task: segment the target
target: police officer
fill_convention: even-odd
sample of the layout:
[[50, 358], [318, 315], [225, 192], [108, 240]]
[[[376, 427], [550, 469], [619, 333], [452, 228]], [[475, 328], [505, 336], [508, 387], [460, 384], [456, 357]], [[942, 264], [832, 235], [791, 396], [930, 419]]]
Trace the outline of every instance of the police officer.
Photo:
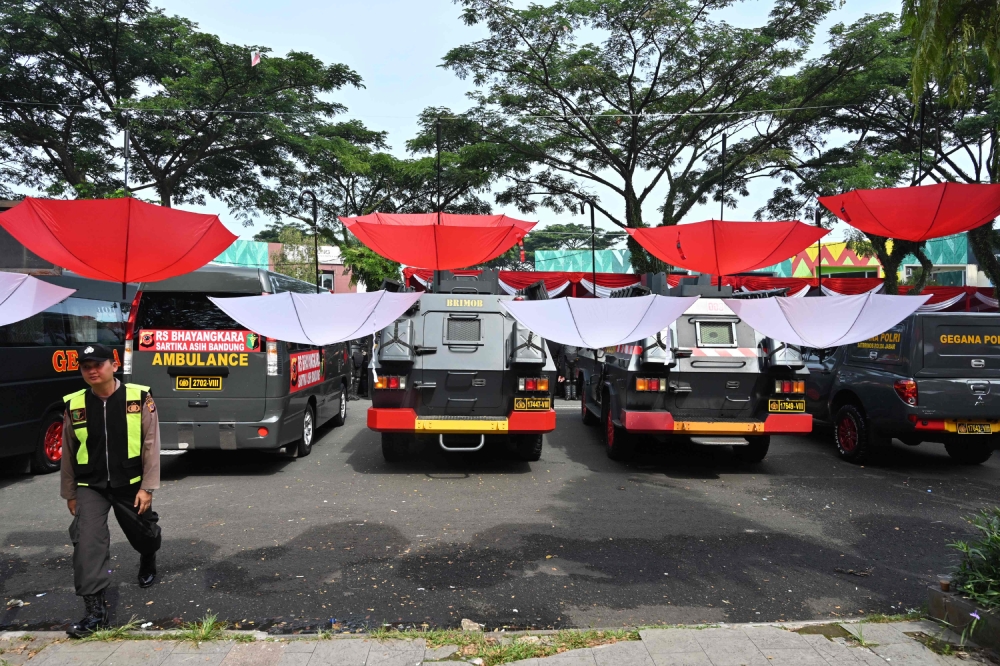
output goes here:
[[155, 555], [161, 541], [157, 514], [151, 510], [153, 491], [160, 486], [160, 446], [158, 416], [148, 387], [121, 383], [114, 375], [119, 366], [110, 348], [95, 344], [85, 348], [79, 358], [81, 373], [89, 387], [65, 396], [61, 473], [61, 494], [74, 518], [70, 533], [74, 546], [73, 564], [76, 593], [84, 598], [86, 615], [66, 632], [72, 637], [80, 638], [108, 625], [105, 592], [110, 583], [110, 536], [107, 520], [111, 509], [133, 548], [141, 554], [138, 578], [140, 587], [150, 587], [157, 577]]

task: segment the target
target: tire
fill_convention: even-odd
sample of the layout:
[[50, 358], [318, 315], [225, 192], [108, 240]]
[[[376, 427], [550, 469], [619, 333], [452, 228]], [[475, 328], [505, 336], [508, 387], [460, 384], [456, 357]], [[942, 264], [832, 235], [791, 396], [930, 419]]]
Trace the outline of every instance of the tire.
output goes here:
[[978, 465], [984, 463], [991, 457], [993, 447], [991, 443], [987, 442], [972, 442], [966, 443], [952, 442], [945, 444], [946, 451], [951, 458], [957, 462], [967, 465]]
[[734, 455], [741, 461], [747, 463], [759, 463], [765, 458], [769, 450], [770, 436], [757, 436], [747, 437], [748, 445], [742, 446], [733, 446]]
[[590, 426], [597, 425], [599, 421], [597, 417], [588, 409], [586, 402], [586, 391], [581, 388], [578, 392], [580, 393], [582, 421], [585, 425]]
[[634, 454], [634, 445], [633, 438], [626, 430], [615, 425], [611, 416], [610, 407], [610, 397], [605, 395], [604, 406], [602, 413], [602, 438], [608, 457], [613, 460], [620, 461], [628, 460]]
[[342, 393], [338, 413], [332, 418], [332, 425], [335, 427], [339, 427], [345, 424], [347, 413], [348, 389], [346, 384], [342, 384]]
[[302, 458], [307, 456], [311, 453], [313, 445], [313, 439], [315, 435], [315, 415], [311, 405], [307, 405], [303, 413], [303, 435], [297, 442], [290, 445], [294, 452], [293, 457], [298, 458]]
[[564, 384], [564, 400], [568, 401], [572, 400], [572, 385], [568, 380]]
[[534, 462], [540, 460], [543, 446], [543, 434], [531, 434], [529, 435], [521, 435], [517, 436], [516, 445], [516, 454], [519, 459], [529, 462]]
[[389, 463], [399, 462], [406, 459], [409, 453], [409, 442], [407, 436], [397, 433], [381, 433], [381, 439], [382, 453], [385, 461]]
[[36, 448], [31, 457], [30, 466], [31, 472], [35, 474], [47, 474], [59, 470], [61, 465], [62, 449], [63, 414], [56, 412], [51, 412], [43, 418]]
[[865, 461], [879, 442], [870, 429], [868, 422], [863, 412], [860, 408], [853, 404], [845, 404], [838, 409], [834, 418], [833, 431], [834, 439], [840, 458], [848, 462], [859, 464]]

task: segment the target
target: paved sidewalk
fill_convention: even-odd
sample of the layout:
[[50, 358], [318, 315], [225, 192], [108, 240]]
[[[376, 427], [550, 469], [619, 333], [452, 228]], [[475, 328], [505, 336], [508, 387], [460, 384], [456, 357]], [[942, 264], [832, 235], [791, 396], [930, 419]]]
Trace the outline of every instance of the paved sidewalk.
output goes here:
[[[842, 626], [855, 638], [791, 631], [787, 626], [765, 625], [734, 625], [705, 628], [642, 629], [640, 640], [569, 651], [549, 657], [516, 661], [517, 666], [887, 666], [945, 666], [949, 664], [992, 663], [975, 654], [962, 657], [938, 655], [907, 634], [921, 633], [957, 643], [958, 637], [929, 621], [884, 624], [847, 624]], [[453, 646], [429, 649], [423, 640], [391, 640], [382, 642], [361, 638], [311, 639], [304, 637], [289, 639], [278, 638], [248, 642], [228, 640], [198, 644], [168, 640], [142, 640], [111, 642], [71, 642], [52, 631], [27, 637], [16, 633], [0, 635], [0, 666], [422, 666], [426, 664], [480, 663], [467, 656], [464, 662]]]

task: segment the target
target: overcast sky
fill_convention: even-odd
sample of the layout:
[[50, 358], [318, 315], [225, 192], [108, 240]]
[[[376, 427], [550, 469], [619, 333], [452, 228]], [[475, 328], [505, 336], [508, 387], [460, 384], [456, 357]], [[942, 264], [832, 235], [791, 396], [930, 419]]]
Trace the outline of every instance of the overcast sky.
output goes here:
[[[233, 43], [265, 45], [280, 56], [290, 50], [308, 51], [326, 62], [343, 62], [363, 76], [365, 89], [339, 92], [334, 98], [348, 106], [348, 117], [358, 118], [371, 128], [387, 131], [394, 153], [405, 155], [405, 141], [416, 133], [416, 116], [426, 106], [446, 106], [460, 112], [469, 106], [465, 96], [472, 84], [439, 67], [442, 56], [451, 48], [486, 36], [485, 29], [465, 26], [460, 19], [461, 7], [448, 0], [332, 0], [152, 0], [167, 11], [196, 21], [202, 29]], [[831, 25], [840, 22], [850, 23], [867, 13], [899, 12], [900, 0], [848, 0], [820, 27], [813, 51], [820, 53]], [[760, 25], [773, 4], [766, 0], [747, 0], [726, 11], [724, 19], [742, 25]], [[726, 211], [726, 219], [750, 219], [770, 194], [773, 185], [761, 181], [736, 211]], [[219, 214], [233, 231], [248, 239], [267, 222], [261, 219], [255, 228], [247, 229], [226, 214], [224, 207], [212, 205], [205, 209]], [[718, 216], [718, 203], [695, 209], [687, 222]], [[585, 220], [568, 216], [560, 217], [543, 210], [536, 215], [541, 224]], [[647, 201], [644, 219], [655, 221], [660, 200]], [[840, 230], [835, 230], [828, 238], [840, 237]], [[513, 209], [501, 212], [518, 214]], [[614, 227], [608, 221], [601, 226]]]

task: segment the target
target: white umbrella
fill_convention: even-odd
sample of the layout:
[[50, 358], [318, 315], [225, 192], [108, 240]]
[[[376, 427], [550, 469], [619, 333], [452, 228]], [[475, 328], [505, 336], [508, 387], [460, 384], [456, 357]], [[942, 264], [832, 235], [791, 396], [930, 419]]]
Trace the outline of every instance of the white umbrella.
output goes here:
[[863, 341], [885, 332], [913, 313], [932, 296], [898, 296], [867, 293], [853, 296], [829, 296], [809, 298], [796, 298], [780, 297], [748, 300], [738, 299], [723, 299], [733, 312], [757, 331], [771, 338], [788, 344], [824, 349]]
[[523, 326], [547, 340], [577, 347], [596, 349], [637, 341], [656, 334], [666, 328], [696, 301], [698, 297], [673, 297], [650, 295], [647, 296], [613, 299], [564, 298], [538, 301], [500, 301], [509, 313]]
[[334, 294], [326, 293], [306, 295], [288, 292], [270, 295], [228, 298], [209, 297], [214, 304], [247, 329], [272, 339], [323, 346], [371, 335], [391, 324], [411, 307], [421, 296], [418, 292], [371, 292]]
[[73, 294], [77, 290], [57, 286], [24, 274], [0, 272], [0, 326], [11, 324], [31, 317], [61, 302]]

